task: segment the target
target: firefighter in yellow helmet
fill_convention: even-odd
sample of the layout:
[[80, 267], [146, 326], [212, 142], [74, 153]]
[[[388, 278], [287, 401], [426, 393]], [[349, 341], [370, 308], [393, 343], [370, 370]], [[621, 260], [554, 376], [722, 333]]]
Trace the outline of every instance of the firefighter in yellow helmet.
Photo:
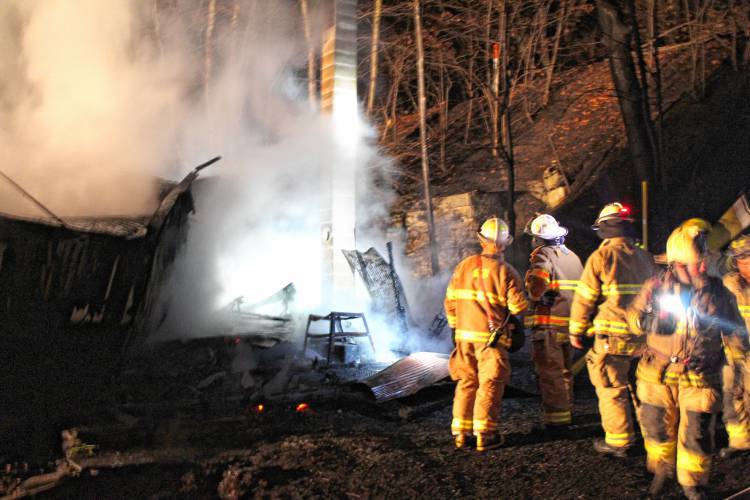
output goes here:
[[641, 402], [641, 424], [647, 456], [647, 467], [654, 475], [651, 490], [652, 495], [658, 495], [668, 479], [676, 473], [678, 481], [689, 500], [706, 498], [704, 489], [709, 477], [715, 417], [721, 406], [721, 379], [724, 362], [723, 345], [735, 345], [744, 356], [747, 348], [742, 341], [742, 326], [735, 299], [718, 278], [707, 275], [706, 258], [708, 254], [707, 233], [696, 226], [681, 226], [672, 232], [667, 242], [666, 256], [670, 268], [648, 281], [628, 309], [628, 321], [632, 330], [646, 337], [647, 347], [637, 367], [638, 395]]
[[589, 377], [596, 390], [605, 438], [594, 440], [594, 448], [597, 452], [625, 459], [635, 439], [631, 400], [633, 365], [643, 348], [643, 339], [633, 334], [627, 324], [626, 309], [645, 281], [657, 272], [652, 255], [635, 245], [635, 229], [628, 209], [620, 203], [610, 203], [602, 209], [593, 227], [603, 241], [587, 260], [573, 299], [569, 329], [571, 345], [582, 350], [584, 337], [594, 337], [593, 346], [586, 355]]
[[[742, 350], [731, 344], [725, 346], [725, 352], [727, 359], [723, 375], [723, 414], [725, 425], [729, 438], [728, 447], [721, 450], [720, 455], [725, 458], [738, 452], [750, 450], [750, 360], [747, 355], [743, 355]], [[750, 331], [750, 235], [745, 235], [732, 242], [727, 253], [731, 260], [732, 271], [724, 276], [723, 280], [724, 286], [734, 294], [745, 326], [745, 332]]]
[[448, 323], [453, 332], [455, 347], [450, 357], [449, 366], [451, 377], [457, 381], [453, 406], [452, 432], [456, 448], [469, 447], [472, 436], [476, 436], [476, 450], [483, 451], [502, 446], [503, 438], [498, 431], [502, 394], [511, 374], [507, 350], [511, 341], [507, 326], [510, 316], [521, 313], [527, 306], [522, 281], [517, 271], [503, 260], [503, 251], [513, 240], [505, 221], [494, 216], [483, 223], [478, 234], [482, 249], [481, 254], [469, 256], [460, 262], [454, 272], [446, 293], [445, 307]]
[[526, 229], [537, 245], [530, 255], [530, 264], [525, 279], [527, 294], [531, 302], [530, 311], [525, 318], [525, 326], [532, 330], [532, 357], [538, 377], [544, 412], [544, 423], [543, 432], [553, 434], [566, 430], [572, 422], [571, 408], [573, 387], [571, 365], [572, 355], [568, 337], [568, 328], [571, 304], [576, 287], [583, 268], [579, 257], [564, 245], [567, 228], [560, 226], [555, 218], [547, 214], [541, 214], [531, 220]]

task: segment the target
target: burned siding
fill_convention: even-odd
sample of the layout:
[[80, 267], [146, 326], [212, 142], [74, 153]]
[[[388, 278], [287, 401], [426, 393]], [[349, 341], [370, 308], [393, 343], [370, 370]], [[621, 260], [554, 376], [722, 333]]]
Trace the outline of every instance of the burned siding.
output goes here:
[[153, 293], [183, 240], [189, 214], [193, 206], [190, 185], [195, 178], [193, 174], [169, 191], [154, 215], [142, 217], [69, 219], [65, 222], [0, 215], [0, 384], [4, 389], [0, 394], [0, 456], [20, 455], [43, 461], [57, 453], [59, 446], [59, 430], [68, 420], [114, 403], [117, 395], [111, 383], [117, 374], [123, 351], [140, 316], [147, 313], [144, 296]]

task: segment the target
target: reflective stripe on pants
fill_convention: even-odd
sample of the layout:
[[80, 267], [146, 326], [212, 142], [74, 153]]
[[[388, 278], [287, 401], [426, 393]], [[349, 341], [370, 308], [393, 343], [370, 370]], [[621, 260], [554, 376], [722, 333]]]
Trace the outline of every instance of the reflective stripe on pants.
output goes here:
[[460, 434], [491, 435], [496, 433], [500, 415], [502, 398], [505, 386], [510, 377], [510, 366], [506, 349], [499, 347], [488, 347], [480, 343], [458, 341], [456, 346], [450, 357], [449, 366], [452, 379], [457, 381], [453, 406], [452, 434]]
[[641, 423], [647, 455], [646, 467], [654, 474], [667, 466], [676, 467], [678, 482], [684, 486], [693, 486], [706, 485], [709, 479], [714, 430], [716, 415], [720, 407], [720, 396], [718, 390], [709, 388], [682, 387], [638, 381], [638, 395], [641, 401]]
[[589, 377], [596, 390], [601, 418], [607, 444], [617, 447], [626, 447], [632, 445], [635, 438], [629, 390], [628, 385], [631, 374], [631, 366], [636, 360], [630, 356], [616, 355], [611, 355], [591, 349], [586, 356]]
[[748, 415], [748, 409], [745, 404], [744, 397], [743, 379], [742, 366], [736, 366], [728, 363], [723, 366], [722, 373], [722, 385], [723, 417], [729, 440], [729, 446], [738, 449], [750, 449], [750, 419]]
[[571, 348], [569, 343], [560, 343], [555, 339], [555, 330], [535, 330], [532, 334], [532, 357], [537, 374], [544, 412], [544, 420], [545, 424], [558, 425], [568, 424], [572, 423], [571, 407], [573, 390], [571, 366]]

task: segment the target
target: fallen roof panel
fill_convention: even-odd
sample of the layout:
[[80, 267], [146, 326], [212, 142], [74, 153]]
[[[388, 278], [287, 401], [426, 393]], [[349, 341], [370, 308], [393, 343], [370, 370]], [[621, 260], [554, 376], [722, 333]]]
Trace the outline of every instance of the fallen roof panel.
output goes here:
[[428, 352], [418, 352], [410, 355], [396, 362], [373, 376], [360, 380], [356, 385], [362, 385], [368, 388], [376, 402], [383, 402], [411, 395], [424, 388], [428, 387], [449, 376], [448, 362], [449, 358], [447, 354]]

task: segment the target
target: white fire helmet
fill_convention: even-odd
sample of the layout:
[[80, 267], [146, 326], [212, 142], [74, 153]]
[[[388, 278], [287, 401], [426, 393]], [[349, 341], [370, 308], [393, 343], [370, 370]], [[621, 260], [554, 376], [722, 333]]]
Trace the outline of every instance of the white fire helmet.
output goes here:
[[596, 220], [594, 226], [599, 225], [601, 222], [609, 220], [616, 220], [631, 221], [635, 220], [630, 215], [630, 209], [619, 202], [613, 202], [615, 203], [610, 203], [604, 206]]
[[491, 217], [483, 223], [478, 234], [480, 238], [480, 240], [494, 243], [498, 246], [505, 247], [511, 244], [513, 240], [513, 236], [509, 232], [509, 228], [507, 224], [504, 220], [497, 217]]
[[530, 223], [527, 229], [528, 234], [546, 240], [553, 240], [559, 238], [568, 234], [568, 229], [559, 225], [558, 221], [552, 216], [548, 214], [541, 214], [534, 218]]

